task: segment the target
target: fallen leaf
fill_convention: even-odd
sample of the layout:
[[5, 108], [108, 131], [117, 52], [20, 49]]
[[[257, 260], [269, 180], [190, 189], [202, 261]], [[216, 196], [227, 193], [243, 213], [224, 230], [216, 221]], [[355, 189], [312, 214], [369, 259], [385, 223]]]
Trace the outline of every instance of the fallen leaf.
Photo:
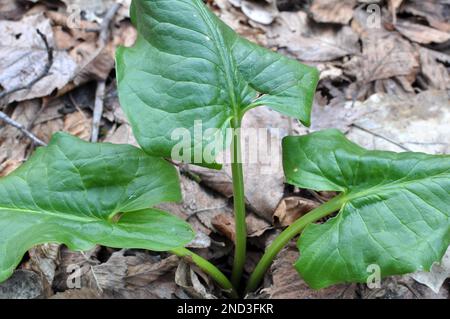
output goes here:
[[[212, 226], [220, 233], [226, 237], [234, 243], [236, 238], [235, 227], [235, 222], [233, 216], [234, 215], [222, 213], [215, 216], [212, 220]], [[252, 214], [251, 214], [246, 217], [247, 231], [247, 236], [250, 238], [255, 237], [259, 237], [262, 235], [268, 230], [272, 228], [270, 224]]]
[[78, 12], [86, 19], [90, 21], [95, 21], [101, 23], [103, 17], [107, 12], [109, 8], [117, 2], [116, 0], [62, 0], [70, 10], [76, 13]]
[[104, 299], [109, 297], [105, 297], [105, 294], [102, 295], [97, 291], [93, 289], [87, 288], [83, 288], [81, 289], [70, 289], [63, 292], [58, 293], [51, 297], [50, 299], [61, 299], [66, 300], [75, 299], [79, 300], [90, 299], [88, 300], [97, 299]]
[[285, 198], [281, 201], [274, 214], [274, 223], [283, 227], [289, 226], [298, 219], [304, 215], [308, 213], [319, 206], [321, 205], [314, 201], [304, 198], [296, 196], [293, 196]]
[[[184, 289], [188, 294], [194, 298], [209, 299], [218, 299], [213, 293], [213, 286], [208, 277], [202, 274], [197, 268], [195, 272], [192, 266], [181, 260], [176, 271], [175, 276], [175, 280], [176, 284]], [[206, 285], [200, 281], [199, 276], [206, 281]]]
[[330, 23], [348, 24], [352, 18], [353, 14], [353, 8], [357, 5], [357, 0], [314, 0], [310, 8], [313, 17], [317, 22]]
[[[48, 54], [42, 39], [38, 34], [36, 30], [40, 30], [46, 36], [50, 46], [54, 46], [53, 34], [49, 19], [39, 13], [38, 15], [26, 16], [20, 21], [0, 21], [0, 32], [2, 35], [0, 42], [0, 68], [2, 71], [0, 75], [0, 85], [6, 91], [31, 83], [34, 80], [45, 70], [48, 59]], [[46, 96], [51, 94], [56, 90], [63, 88], [70, 80], [74, 74], [77, 66], [75, 62], [65, 51], [61, 51], [56, 49], [53, 54], [54, 55], [52, 67], [46, 76], [33, 85], [32, 89], [18, 91], [9, 95], [4, 99], [4, 103], [8, 104], [14, 101], [21, 101]]]
[[278, 9], [275, 0], [235, 0], [231, 1], [233, 5], [241, 8], [242, 12], [249, 18], [254, 21], [261, 24], [268, 25], [272, 23], [278, 14]]
[[44, 286], [41, 279], [39, 275], [31, 271], [25, 270], [16, 270], [10, 279], [0, 284], [0, 299], [42, 299], [45, 295], [44, 290]]
[[450, 32], [450, 2], [443, 0], [431, 0], [427, 1], [419, 0], [407, 0], [402, 6], [400, 11], [404, 12], [425, 18], [431, 26], [445, 32]]
[[413, 280], [409, 274], [404, 276], [393, 276], [386, 278], [380, 282], [380, 286], [370, 288], [365, 285], [361, 285], [359, 293], [361, 299], [448, 299], [449, 295], [448, 291], [443, 289], [439, 294], [434, 293], [431, 289]]
[[404, 36], [412, 41], [423, 44], [438, 43], [442, 43], [450, 40], [450, 32], [445, 32], [423, 25], [410, 22], [406, 20], [401, 20], [399, 19], [395, 25], [396, 30]]
[[450, 247], [449, 247], [440, 264], [435, 263], [431, 268], [430, 272], [417, 272], [411, 275], [413, 279], [420, 283], [425, 285], [431, 289], [438, 295], [446, 279], [450, 277]]
[[421, 74], [428, 88], [433, 89], [441, 90], [450, 89], [450, 76], [448, 71], [444, 64], [438, 61], [439, 55], [436, 55], [434, 51], [419, 46], [415, 46], [418, 50], [420, 57]]
[[138, 251], [128, 251], [122, 250], [112, 254], [106, 263], [92, 267], [93, 273], [99, 288], [104, 292], [118, 298], [156, 299], [161, 298], [171, 298], [175, 292], [175, 284], [170, 285], [169, 294], [167, 294], [167, 287], [164, 283], [160, 282], [160, 278], [166, 275], [172, 275], [179, 262], [177, 256], [171, 256], [163, 260], [158, 256], [152, 256], [147, 253]]
[[368, 32], [367, 35], [362, 37], [363, 49], [363, 55], [353, 56], [349, 62], [344, 65], [346, 73], [356, 77], [359, 82], [364, 83], [368, 83], [376, 80], [392, 78], [393, 77], [404, 76], [408, 78], [410, 83], [413, 83], [419, 68], [419, 58], [416, 51], [409, 41], [405, 40], [395, 33], [389, 32], [382, 30], [373, 30], [372, 32]]
[[85, 140], [89, 140], [91, 135], [92, 125], [92, 121], [90, 117], [81, 110], [76, 112], [72, 113], [66, 115], [64, 119], [64, 125], [63, 130], [73, 135]]
[[17, 1], [1, 1], [0, 4], [0, 20], [15, 20], [21, 17], [25, 11], [25, 9], [22, 2]]
[[59, 253], [60, 245], [56, 244], [45, 244], [32, 248], [29, 252], [30, 259], [27, 263], [25, 267], [28, 269], [40, 274], [47, 280], [48, 285], [52, 285], [54, 278], [55, 278], [56, 270], [59, 264]]
[[308, 286], [299, 276], [293, 265], [298, 258], [298, 252], [294, 245], [290, 245], [279, 254], [271, 267], [272, 279], [272, 283], [269, 287], [262, 290], [262, 295], [267, 294], [269, 298], [274, 299], [356, 299], [357, 297], [355, 284], [342, 284], [319, 290], [314, 290], [308, 287]]
[[[305, 134], [309, 132], [338, 127], [354, 142], [366, 148], [401, 152], [407, 149], [416, 152], [422, 152], [432, 154], [444, 154], [450, 152], [450, 145], [448, 139], [450, 132], [448, 124], [450, 120], [450, 100], [447, 91], [429, 90], [416, 95], [412, 94], [405, 97], [387, 94], [374, 94], [364, 102], [354, 102], [350, 101], [323, 108], [317, 108], [317, 116], [323, 116], [311, 129], [301, 128], [298, 134]], [[334, 125], [341, 120], [343, 124], [340, 126]]]
[[359, 37], [347, 26], [338, 27], [326, 25], [324, 26], [316, 24], [309, 20], [305, 12], [299, 11], [297, 12], [281, 12], [273, 25], [264, 29], [267, 31], [268, 45], [284, 48], [291, 54], [303, 61], [328, 61], [340, 58], [349, 55], [360, 54]]

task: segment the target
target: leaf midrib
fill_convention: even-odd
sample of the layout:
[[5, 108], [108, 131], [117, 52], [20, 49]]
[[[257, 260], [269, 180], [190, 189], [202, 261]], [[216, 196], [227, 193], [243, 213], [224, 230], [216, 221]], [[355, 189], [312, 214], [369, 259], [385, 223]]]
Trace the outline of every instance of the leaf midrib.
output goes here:
[[6, 207], [0, 207], [0, 212], [4, 211], [7, 212], [29, 213], [33, 214], [42, 215], [75, 221], [83, 222], [87, 223], [92, 222], [106, 222], [106, 220], [99, 218], [84, 217], [76, 215], [73, 215], [61, 212], [56, 213], [44, 210], [38, 210], [40, 211], [29, 209], [12, 208]]
[[394, 181], [386, 184], [381, 185], [376, 185], [366, 190], [361, 191], [353, 193], [350, 189], [345, 196], [344, 199], [344, 205], [349, 202], [355, 199], [364, 197], [370, 195], [376, 194], [385, 191], [396, 190], [397, 188], [401, 188], [408, 185], [413, 183], [422, 181], [441, 177], [449, 174], [447, 170], [439, 174], [431, 176], [427, 176], [419, 179], [413, 179], [403, 182]]
[[[226, 51], [226, 44], [221, 34], [217, 30], [217, 26], [213, 22], [210, 17], [208, 13], [202, 4], [199, 5], [198, 0], [193, 0], [194, 4], [197, 8], [203, 21], [204, 21], [210, 32], [213, 36], [213, 42], [218, 54], [221, 61], [224, 66], [224, 70], [226, 79], [228, 92], [230, 99], [231, 105], [235, 119], [239, 118], [239, 107], [234, 88], [234, 84], [232, 75], [232, 70], [229, 69], [232, 68], [233, 64], [227, 56], [232, 56], [231, 53]], [[220, 45], [217, 44], [219, 41]]]

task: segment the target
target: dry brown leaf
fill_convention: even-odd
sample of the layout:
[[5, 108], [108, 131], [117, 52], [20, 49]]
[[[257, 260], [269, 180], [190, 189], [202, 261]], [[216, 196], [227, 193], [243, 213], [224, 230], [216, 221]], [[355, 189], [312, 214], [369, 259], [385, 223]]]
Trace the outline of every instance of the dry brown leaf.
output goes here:
[[37, 273], [42, 275], [47, 281], [48, 285], [52, 285], [54, 278], [55, 278], [56, 270], [59, 264], [59, 256], [60, 244], [43, 244], [35, 247], [29, 250], [30, 260], [26, 262], [25, 268], [33, 271]]
[[102, 17], [106, 14], [107, 10], [118, 1], [114, 0], [62, 0], [68, 8], [72, 8], [76, 12], [78, 10], [83, 11], [84, 18], [90, 21], [95, 21], [100, 23], [102, 21]]
[[123, 124], [118, 127], [117, 128], [110, 131], [104, 141], [104, 142], [108, 142], [116, 144], [130, 144], [136, 146], [138, 145], [136, 140], [132, 132], [131, 126], [128, 124]]
[[261, 24], [268, 25], [272, 23], [278, 14], [278, 9], [275, 0], [233, 0], [229, 2], [231, 2], [235, 7], [240, 7], [243, 13], [250, 19], [256, 22]]
[[440, 263], [434, 263], [430, 271], [431, 272], [417, 272], [411, 275], [414, 280], [425, 285], [431, 289], [437, 294], [440, 292], [442, 287], [447, 279], [450, 278], [450, 246], [446, 252]]
[[280, 253], [274, 262], [271, 268], [272, 278], [272, 283], [270, 287], [266, 288], [261, 292], [264, 294], [268, 294], [269, 297], [275, 299], [356, 299], [357, 297], [355, 284], [349, 285], [342, 284], [319, 290], [314, 290], [308, 287], [308, 286], [299, 276], [293, 265], [297, 260], [299, 255], [297, 250], [293, 244]]
[[73, 135], [85, 140], [89, 140], [91, 135], [92, 125], [92, 121], [90, 117], [81, 110], [76, 112], [72, 113], [66, 115], [64, 119], [64, 125], [63, 130]]
[[406, 37], [412, 41], [423, 44], [438, 43], [442, 43], [450, 40], [450, 32], [445, 32], [423, 25], [410, 22], [406, 20], [397, 20], [397, 23], [395, 25], [396, 30]]
[[[26, 159], [30, 143], [28, 139], [24, 138], [22, 133], [14, 127], [8, 125], [0, 126], [0, 163], [2, 167], [0, 174], [4, 176], [11, 172], [11, 171], [17, 164], [21, 164]], [[12, 119], [26, 127], [31, 123], [35, 116], [39, 112], [40, 104], [37, 100], [32, 100], [30, 101], [25, 101], [18, 104], [10, 116]]]
[[[38, 29], [46, 36], [50, 46], [54, 46], [53, 34], [49, 19], [41, 14], [30, 16], [26, 16], [20, 21], [0, 21], [0, 32], [2, 35], [0, 41], [0, 68], [2, 71], [0, 74], [0, 85], [4, 90], [8, 90], [25, 85], [33, 81], [45, 70], [48, 59], [48, 54], [43, 41], [36, 31]], [[22, 90], [9, 95], [5, 99], [4, 103], [9, 103], [15, 101], [21, 101], [49, 95], [56, 90], [64, 87], [75, 73], [76, 67], [75, 62], [65, 51], [55, 50], [53, 64], [48, 74], [34, 85], [31, 90]]]
[[274, 214], [274, 223], [283, 227], [289, 226], [298, 219], [304, 215], [308, 213], [319, 206], [321, 205], [314, 201], [304, 198], [295, 196], [285, 198], [281, 201]]
[[[212, 220], [212, 226], [220, 233], [226, 237], [233, 242], [234, 242], [236, 238], [235, 227], [235, 222], [232, 214], [227, 214], [223, 213], [215, 216]], [[247, 236], [250, 238], [255, 237], [259, 237], [265, 233], [268, 230], [272, 228], [270, 224], [258, 217], [253, 214], [251, 214], [246, 217], [247, 231]]]
[[395, 33], [382, 30], [375, 31], [375, 30], [362, 37], [363, 47], [363, 52], [362, 56], [354, 56], [349, 62], [344, 65], [346, 69], [346, 73], [355, 76], [360, 83], [368, 83], [377, 80], [401, 76], [407, 77], [410, 83], [414, 83], [419, 67], [419, 58], [417, 53], [413, 46], [406, 40]]
[[[405, 148], [413, 151], [434, 154], [444, 154], [450, 152], [450, 144], [448, 140], [450, 133], [450, 99], [447, 91], [429, 90], [416, 95], [410, 94], [404, 98], [396, 95], [382, 94], [375, 94], [364, 102], [354, 102], [350, 101], [327, 107], [328, 111], [319, 113], [315, 116], [322, 116], [322, 120], [313, 126], [312, 131], [331, 128], [335, 127], [335, 123], [342, 121], [346, 125], [340, 129], [347, 133], [348, 137], [358, 144], [366, 148], [396, 151], [405, 151]], [[306, 134], [311, 130], [303, 128], [299, 134]], [[349, 119], [350, 114], [356, 115]]]
[[438, 60], [439, 55], [436, 55], [434, 51], [418, 46], [416, 46], [420, 55], [421, 74], [425, 81], [428, 88], [433, 89], [441, 90], [450, 89], [450, 76], [448, 71], [444, 64], [440, 63]]
[[348, 24], [352, 18], [353, 14], [353, 8], [357, 5], [357, 0], [314, 0], [310, 8], [313, 17], [317, 22], [330, 23]]
[[171, 256], [163, 260], [158, 256], [152, 256], [147, 253], [138, 251], [127, 251], [123, 250], [118, 252], [113, 253], [106, 263], [91, 267], [98, 286], [102, 291], [112, 295], [116, 298], [143, 298], [147, 299], [160, 298], [172, 298], [176, 289], [175, 284], [169, 285], [170, 289], [164, 284], [164, 280], [159, 280], [166, 275], [170, 275], [173, 282], [173, 273], [179, 262], [177, 256]]
[[40, 299], [45, 297], [45, 292], [44, 285], [40, 276], [34, 272], [26, 270], [16, 270], [12, 276], [6, 281], [0, 284], [0, 299]]
[[422, 0], [407, 0], [402, 6], [400, 11], [408, 13], [425, 18], [431, 26], [445, 32], [450, 32], [450, 3], [445, 0], [430, 0], [426, 1]]
[[1, 1], [0, 2], [0, 20], [14, 20], [18, 19], [22, 16], [25, 11], [24, 4], [18, 1], [11, 1], [3, 0]]
[[74, 288], [81, 289], [85, 288], [97, 290], [98, 292], [98, 286], [94, 277], [92, 274], [92, 266], [99, 264], [98, 256], [101, 250], [101, 249], [98, 245], [89, 251], [85, 252], [76, 252], [69, 250], [66, 246], [61, 246], [60, 249], [59, 262], [56, 271], [53, 283], [53, 289], [57, 292], [62, 292]]
[[82, 288], [80, 289], [70, 289], [63, 292], [58, 293], [51, 297], [50, 299], [61, 299], [66, 300], [75, 299], [82, 300], [87, 299], [91, 300], [94, 299], [102, 299], [109, 298], [104, 294], [100, 294], [97, 290], [88, 288]]
[[291, 54], [303, 61], [329, 61], [349, 55], [359, 54], [360, 49], [357, 36], [350, 27], [346, 26], [339, 27], [318, 25], [309, 20], [305, 12], [300, 11], [298, 12], [281, 12], [273, 25], [265, 28], [267, 32], [268, 40], [268, 45], [284, 48]]
[[[184, 289], [188, 295], [194, 298], [199, 299], [218, 299], [213, 293], [214, 287], [210, 279], [202, 272], [196, 267], [189, 264], [182, 260], [181, 260], [176, 271], [175, 276], [175, 280], [176, 284]], [[205, 283], [205, 284], [200, 281], [200, 276]]]
[[429, 288], [417, 282], [409, 275], [403, 276], [394, 276], [382, 279], [379, 287], [370, 289], [365, 285], [361, 285], [360, 296], [363, 299], [449, 299], [449, 294], [446, 289], [442, 289], [438, 294], [434, 292]]

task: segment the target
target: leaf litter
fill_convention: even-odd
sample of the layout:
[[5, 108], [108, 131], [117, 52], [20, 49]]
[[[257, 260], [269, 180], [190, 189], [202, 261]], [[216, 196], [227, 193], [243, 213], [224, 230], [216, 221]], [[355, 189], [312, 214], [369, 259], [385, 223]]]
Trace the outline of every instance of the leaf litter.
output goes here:
[[[379, 11], [370, 11], [368, 2], [352, 0], [345, 1], [247, 0], [209, 0], [212, 9], [241, 35], [264, 46], [318, 67], [322, 73], [316, 97], [312, 126], [309, 130], [265, 108], [254, 109], [246, 117], [247, 127], [270, 127], [281, 130], [270, 138], [278, 144], [285, 135], [302, 134], [330, 127], [338, 127], [351, 139], [368, 148], [401, 151], [406, 149], [436, 154], [449, 153], [449, 124], [450, 54], [448, 42], [450, 38], [449, 5], [441, 1], [392, 0], [379, 2]], [[8, 94], [0, 100], [0, 110], [48, 143], [52, 133], [63, 130], [86, 140], [91, 138], [96, 82], [106, 79], [105, 108], [100, 124], [100, 140], [121, 144], [136, 142], [118, 102], [114, 76], [114, 51], [120, 45], [132, 46], [136, 36], [128, 15], [129, 1], [123, 1], [112, 20], [106, 41], [102, 43], [100, 29], [110, 6], [120, 1], [65, 1], [52, 7], [43, 0], [2, 2], [0, 6], [0, 29], [4, 35], [0, 41], [0, 94], [30, 82], [44, 70], [48, 61], [48, 51], [37, 30], [43, 33], [54, 52], [54, 60], [48, 73], [30, 88]], [[65, 246], [45, 245], [33, 249], [11, 279], [0, 285], [0, 296], [8, 298], [217, 298], [223, 295], [201, 271], [169, 255], [98, 247], [86, 253], [69, 252]], [[233, 232], [231, 179], [228, 165], [220, 172], [207, 171], [198, 167], [179, 165], [184, 202], [163, 207], [193, 224], [199, 234], [190, 245], [200, 254], [213, 260], [224, 270], [231, 269]], [[448, 298], [448, 255], [428, 273], [419, 273], [385, 279], [379, 288], [369, 289], [364, 285], [340, 285], [317, 292], [309, 289], [291, 265], [299, 255], [291, 245], [281, 253], [267, 275], [263, 289], [250, 297], [291, 298]], [[270, 174], [262, 174], [260, 165], [246, 167], [247, 208], [250, 242], [247, 272], [254, 266], [251, 256], [258, 257], [277, 232], [334, 195], [293, 188], [284, 184], [281, 166]], [[0, 124], [0, 175], [7, 176], [31, 155], [36, 146], [14, 127]], [[79, 28], [67, 28], [68, 18], [77, 5], [84, 9]], [[72, 269], [79, 265], [81, 290], [69, 288], [76, 278]]]

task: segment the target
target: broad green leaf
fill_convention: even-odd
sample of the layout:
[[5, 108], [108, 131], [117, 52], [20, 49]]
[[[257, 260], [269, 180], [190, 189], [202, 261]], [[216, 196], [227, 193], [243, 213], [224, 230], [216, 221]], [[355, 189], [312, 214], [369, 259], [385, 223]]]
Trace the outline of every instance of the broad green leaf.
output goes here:
[[[172, 149], [179, 141], [170, 139], [176, 128], [186, 128], [191, 132], [189, 143], [191, 159], [198, 164], [208, 164], [203, 157], [199, 161], [194, 158], [194, 149], [204, 148], [211, 142], [194, 135], [195, 121], [201, 121], [202, 127], [198, 130], [206, 136], [217, 136], [229, 127], [232, 120], [238, 118], [247, 108], [259, 105], [266, 105], [286, 115], [300, 119], [304, 124], [309, 125], [313, 98], [318, 79], [317, 70], [258, 46], [240, 37], [219, 19], [199, 0], [133, 0], [131, 10], [132, 21], [137, 28], [139, 35], [136, 44], [131, 48], [120, 48], [117, 53], [117, 69], [120, 101], [133, 128], [136, 138], [145, 151], [152, 155], [170, 157]], [[212, 153], [216, 154], [228, 145], [226, 138]], [[207, 132], [208, 129], [219, 129], [215, 132]]]
[[329, 130], [300, 137], [287, 137], [283, 143], [284, 168], [288, 182], [299, 187], [323, 191], [335, 191], [342, 192], [340, 199], [341, 208], [337, 216], [320, 225], [316, 224], [309, 225], [300, 237], [298, 244], [301, 256], [295, 266], [305, 280], [314, 288], [322, 288], [339, 282], [364, 282], [379, 266], [383, 277], [396, 274], [410, 273], [419, 270], [429, 270], [432, 264], [440, 261], [450, 243], [450, 155], [430, 155], [419, 153], [399, 153], [366, 150], [347, 140], [343, 134], [336, 130]]
[[157, 251], [164, 251], [179, 247], [189, 242], [193, 236], [190, 226], [180, 219], [150, 207], [161, 202], [178, 201], [180, 196], [177, 172], [170, 164], [161, 159], [150, 157], [141, 150], [131, 146], [107, 144], [92, 144], [62, 133], [57, 133], [47, 147], [38, 149], [26, 163], [7, 177], [0, 179], [0, 282], [9, 277], [27, 250], [36, 245], [46, 243], [62, 243], [74, 250], [87, 250], [97, 244], [118, 248], [139, 248]]

